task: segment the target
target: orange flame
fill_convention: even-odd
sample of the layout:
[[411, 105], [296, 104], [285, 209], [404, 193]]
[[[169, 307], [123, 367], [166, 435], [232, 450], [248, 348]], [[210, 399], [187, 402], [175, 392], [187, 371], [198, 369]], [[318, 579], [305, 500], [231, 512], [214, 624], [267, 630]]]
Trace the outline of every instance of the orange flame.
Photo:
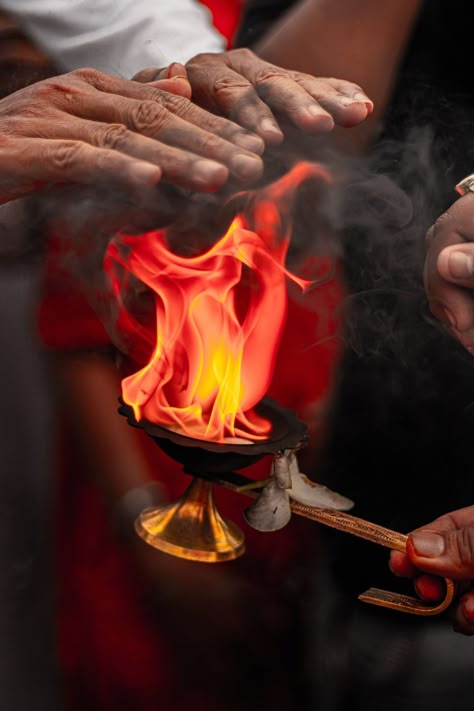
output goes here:
[[[137, 237], [119, 236], [111, 243], [106, 256], [105, 268], [112, 276], [116, 295], [121, 298], [116, 266], [120, 265], [146, 285], [154, 293], [156, 312], [156, 342], [150, 359], [142, 369], [122, 381], [123, 400], [132, 407], [137, 420], [145, 419], [193, 438], [222, 442], [231, 436], [255, 441], [269, 438], [271, 424], [252, 410], [268, 390], [286, 316], [287, 304], [286, 277], [304, 289], [311, 283], [290, 273], [284, 266], [291, 232], [284, 224], [291, 205], [289, 198], [302, 180], [315, 177], [330, 180], [327, 174], [320, 166], [300, 163], [279, 181], [253, 195], [251, 214], [236, 217], [225, 235], [205, 253], [191, 258], [176, 255], [166, 246], [166, 233], [153, 231]], [[130, 315], [122, 313], [122, 325], [138, 334], [139, 328]]]

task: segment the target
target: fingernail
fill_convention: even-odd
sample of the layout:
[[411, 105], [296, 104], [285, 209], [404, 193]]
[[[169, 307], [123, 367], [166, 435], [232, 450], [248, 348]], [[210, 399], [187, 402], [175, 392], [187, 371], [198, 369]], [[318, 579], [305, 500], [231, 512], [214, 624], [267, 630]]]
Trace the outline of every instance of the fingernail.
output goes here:
[[253, 157], [241, 154], [238, 154], [231, 159], [231, 167], [234, 173], [236, 173], [241, 179], [249, 179], [254, 177], [261, 172], [263, 167], [260, 159], [256, 157]]
[[159, 79], [155, 79], [152, 81], [147, 82], [148, 85], [157, 87], [158, 89], [161, 86], [163, 81], [167, 81], [168, 82], [177, 80], [184, 81], [188, 83], [189, 83], [189, 79], [186, 76], [182, 75], [176, 75], [165, 79], [163, 78]]
[[263, 154], [264, 148], [264, 142], [259, 136], [247, 134], [240, 133], [235, 136], [233, 142], [237, 145], [259, 155]]
[[179, 75], [173, 76], [173, 72], [176, 71], [180, 71], [184, 68], [183, 65], [177, 62], [172, 62], [169, 67], [167, 74], [168, 78], [178, 78]]
[[354, 99], [363, 102], [366, 106], [369, 112], [373, 111], [374, 106], [373, 102], [364, 94], [360, 92], [359, 92], [354, 95]]
[[152, 185], [156, 184], [159, 180], [161, 176], [161, 171], [159, 167], [143, 162], [136, 162], [131, 165], [130, 170], [130, 174], [134, 182], [141, 184]]
[[196, 180], [201, 181], [205, 183], [213, 181], [220, 178], [224, 171], [226, 170], [224, 166], [214, 161], [206, 160], [199, 160], [194, 166], [192, 172], [192, 177]]
[[[332, 117], [325, 111], [320, 107], [314, 104], [311, 104], [306, 107], [307, 112], [311, 118], [320, 118], [320, 123], [319, 127], [321, 131], [324, 129], [331, 130], [334, 126], [334, 121]], [[323, 124], [327, 124], [327, 126], [323, 126]]]
[[369, 115], [373, 109], [373, 103], [361, 94], [357, 94], [353, 97], [341, 97], [339, 101], [343, 106], [349, 106], [357, 103], [359, 104], [363, 103]]
[[269, 118], [264, 118], [260, 123], [260, 127], [262, 131], [273, 134], [279, 137], [283, 137], [282, 132], [276, 122]]
[[342, 104], [342, 105], [347, 106], [351, 105], [355, 103], [365, 103], [361, 101], [362, 100], [354, 97], [353, 98], [347, 97], [341, 97], [338, 102]]
[[454, 251], [450, 253], [448, 260], [448, 269], [451, 276], [455, 279], [467, 279], [473, 276], [474, 266], [472, 257], [460, 251]]
[[419, 531], [411, 534], [410, 538], [415, 551], [418, 556], [428, 558], [435, 558], [443, 555], [445, 548], [444, 538], [440, 534], [423, 531]]

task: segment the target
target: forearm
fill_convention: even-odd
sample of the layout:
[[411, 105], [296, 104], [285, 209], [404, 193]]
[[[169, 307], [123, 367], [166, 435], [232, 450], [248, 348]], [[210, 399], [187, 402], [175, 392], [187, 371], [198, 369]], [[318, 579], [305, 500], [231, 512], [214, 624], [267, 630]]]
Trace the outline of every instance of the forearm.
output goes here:
[[164, 66], [170, 61], [186, 61], [197, 53], [207, 51], [213, 52], [223, 50], [224, 40], [212, 26], [208, 11], [195, 0], [129, 0], [0, 0], [0, 6], [9, 12], [42, 49], [54, 60], [61, 69], [67, 71], [86, 66], [91, 66], [105, 72], [129, 78], [142, 69], [151, 66]]
[[337, 77], [353, 81], [361, 85], [376, 105], [374, 114], [361, 129], [366, 132], [372, 130], [385, 109], [390, 97], [403, 53], [423, 3], [421, 0], [313, 0], [303, 0], [280, 20], [257, 44], [254, 48], [261, 57], [278, 65], [316, 75]]

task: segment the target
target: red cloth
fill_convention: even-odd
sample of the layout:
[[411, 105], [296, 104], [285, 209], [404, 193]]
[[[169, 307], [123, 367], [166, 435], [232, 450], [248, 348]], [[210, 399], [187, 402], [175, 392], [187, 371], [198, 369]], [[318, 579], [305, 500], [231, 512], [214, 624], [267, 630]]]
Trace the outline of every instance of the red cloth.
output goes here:
[[201, 4], [207, 6], [211, 12], [213, 19], [213, 23], [217, 30], [224, 36], [227, 41], [229, 50], [232, 46], [232, 41], [238, 25], [242, 9], [244, 4], [244, 0], [201, 0]]

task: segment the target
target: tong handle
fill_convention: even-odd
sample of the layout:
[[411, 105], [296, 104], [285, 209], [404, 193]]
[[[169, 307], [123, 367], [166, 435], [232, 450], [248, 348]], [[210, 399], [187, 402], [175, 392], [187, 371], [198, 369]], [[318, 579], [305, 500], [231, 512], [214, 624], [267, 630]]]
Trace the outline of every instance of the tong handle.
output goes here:
[[[407, 535], [392, 530], [371, 522], [340, 511], [321, 509], [301, 505], [297, 502], [291, 502], [291, 508], [296, 513], [329, 526], [391, 549], [406, 552]], [[439, 614], [448, 608], [454, 598], [456, 590], [454, 582], [448, 578], [444, 579], [446, 589], [444, 599], [435, 605], [424, 602], [419, 598], [384, 590], [377, 588], [371, 588], [359, 595], [358, 599], [366, 603], [411, 614], [422, 616], [431, 616]]]
[[291, 505], [291, 510], [295, 513], [333, 528], [351, 534], [369, 541], [398, 551], [405, 552], [408, 536], [355, 516], [344, 512], [331, 509], [321, 509], [301, 504], [292, 500]]
[[372, 587], [367, 590], [358, 596], [359, 600], [373, 605], [420, 616], [432, 616], [437, 615], [446, 610], [453, 601], [456, 591], [455, 583], [451, 579], [445, 578], [444, 580], [446, 588], [445, 596], [441, 602], [436, 605], [431, 605], [417, 598]]

